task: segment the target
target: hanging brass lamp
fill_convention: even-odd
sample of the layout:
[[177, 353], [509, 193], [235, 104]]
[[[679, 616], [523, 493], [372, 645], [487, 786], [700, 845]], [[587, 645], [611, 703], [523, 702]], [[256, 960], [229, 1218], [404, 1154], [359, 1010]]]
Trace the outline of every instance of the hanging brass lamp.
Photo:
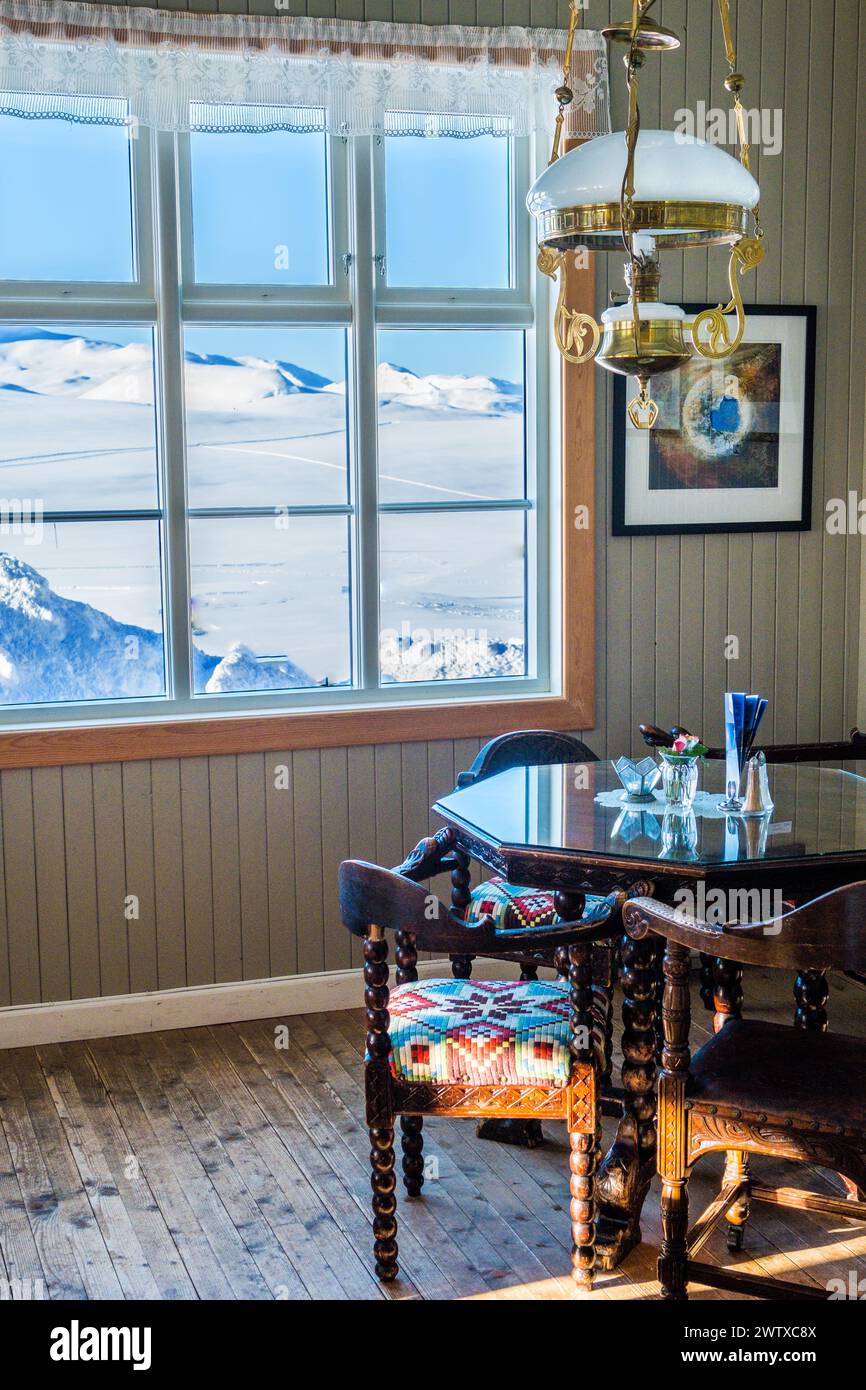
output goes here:
[[[637, 77], [647, 54], [669, 52], [680, 45], [676, 35], [647, 16], [655, 0], [632, 0], [631, 20], [602, 31], [611, 44], [624, 43], [629, 107], [627, 130], [592, 139], [560, 155], [565, 113], [574, 96], [568, 83], [580, 0], [572, 0], [562, 85], [556, 91], [558, 106], [551, 161], [530, 190], [526, 203], [537, 224], [539, 269], [561, 282], [554, 317], [554, 337], [565, 360], [580, 364], [595, 358], [607, 370], [637, 377], [639, 391], [628, 407], [635, 428], [651, 429], [659, 413], [648, 388], [652, 377], [682, 366], [694, 353], [711, 360], [723, 360], [740, 345], [746, 324], [738, 276], [758, 265], [764, 254], [759, 208], [760, 190], [751, 172], [742, 88], [731, 26], [729, 0], [718, 0], [729, 70], [724, 86], [733, 98], [740, 144], [739, 160], [714, 145], [681, 132], [641, 129]], [[730, 246], [729, 274], [730, 302], [705, 309], [689, 323], [682, 308], [659, 301], [660, 251], [686, 248]], [[602, 314], [601, 322], [566, 305], [565, 257], [576, 250], [615, 251], [625, 250], [626, 295]]]

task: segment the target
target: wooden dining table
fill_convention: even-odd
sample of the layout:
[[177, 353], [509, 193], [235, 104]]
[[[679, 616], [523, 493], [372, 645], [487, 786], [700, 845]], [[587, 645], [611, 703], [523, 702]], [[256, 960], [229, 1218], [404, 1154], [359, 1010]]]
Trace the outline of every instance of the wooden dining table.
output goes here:
[[[698, 914], [721, 901], [756, 921], [778, 916], [782, 902], [805, 902], [839, 885], [866, 879], [866, 777], [835, 768], [777, 763], [768, 769], [774, 808], [760, 817], [726, 813], [722, 807], [724, 764], [707, 762], [694, 806], [687, 814], [669, 809], [658, 794], [648, 803], [630, 804], [610, 763], [516, 767], [444, 796], [432, 807], [456, 835], [456, 856], [465, 869], [473, 859], [516, 885], [557, 892], [557, 910], [570, 920], [580, 919], [587, 895], [606, 894], [619, 887], [631, 896], [651, 896]], [[621, 1112], [615, 1138], [600, 1167], [597, 1257], [601, 1268], [612, 1269], [640, 1239], [640, 1212], [655, 1170], [655, 1104], [660, 956], [658, 942], [651, 934], [638, 941], [623, 934], [619, 942], [623, 1026]], [[742, 965], [703, 957], [701, 998], [716, 1015], [716, 1027], [743, 1008]], [[827, 983], [822, 971], [802, 969], [795, 980], [794, 1024], [803, 1027], [826, 1028]]]

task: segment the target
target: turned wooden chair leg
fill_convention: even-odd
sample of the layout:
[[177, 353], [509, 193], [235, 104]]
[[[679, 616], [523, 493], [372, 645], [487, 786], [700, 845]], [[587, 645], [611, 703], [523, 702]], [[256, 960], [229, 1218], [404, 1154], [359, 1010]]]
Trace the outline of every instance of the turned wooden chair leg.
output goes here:
[[[471, 901], [471, 879], [469, 855], [462, 849], [456, 848], [453, 855], [455, 864], [451, 871], [451, 904], [455, 913], [462, 917]], [[452, 974], [455, 979], [471, 979], [473, 957], [469, 955], [450, 955]]]
[[370, 1129], [372, 1175], [371, 1176], [375, 1265], [376, 1276], [384, 1282], [394, 1281], [398, 1273], [397, 1255], [396, 1184], [393, 1128]]
[[599, 1070], [593, 1039], [593, 965], [592, 948], [588, 943], [568, 947], [570, 1020], [571, 1026], [570, 1050], [575, 1063], [589, 1063], [594, 1069], [592, 1132], [570, 1131], [570, 1215], [572, 1231], [572, 1270], [575, 1283], [582, 1289], [591, 1290], [594, 1275], [597, 1216], [596, 1178], [601, 1120]]
[[[750, 1214], [750, 1202], [748, 1187], [746, 1191], [726, 1212], [727, 1230], [727, 1249], [733, 1253], [742, 1249], [745, 1226]], [[744, 1180], [748, 1182], [750, 1175], [750, 1155], [744, 1151], [727, 1151], [723, 1182], [723, 1186], [733, 1182]]]
[[661, 1202], [662, 1241], [659, 1255], [658, 1270], [663, 1298], [667, 1300], [684, 1300], [688, 1298], [686, 1281], [687, 1265], [688, 1189], [688, 1177], [677, 1179], [663, 1178]]
[[408, 1197], [420, 1197], [424, 1179], [424, 1171], [422, 1117], [413, 1115], [403, 1115], [400, 1120], [402, 1149], [402, 1168], [405, 1191]]
[[661, 1213], [662, 1239], [658, 1264], [658, 1275], [664, 1300], [687, 1300], [688, 1169], [686, 1165], [688, 1122], [685, 1107], [685, 1091], [690, 1061], [689, 950], [668, 939], [664, 955], [664, 988], [662, 1009], [664, 1042], [658, 1092], [659, 1120], [659, 1169], [662, 1179]]
[[572, 1132], [570, 1136], [570, 1213], [573, 1245], [572, 1264], [574, 1281], [580, 1288], [591, 1289], [593, 1283], [595, 1259], [596, 1211], [595, 1177], [598, 1149], [596, 1134]]

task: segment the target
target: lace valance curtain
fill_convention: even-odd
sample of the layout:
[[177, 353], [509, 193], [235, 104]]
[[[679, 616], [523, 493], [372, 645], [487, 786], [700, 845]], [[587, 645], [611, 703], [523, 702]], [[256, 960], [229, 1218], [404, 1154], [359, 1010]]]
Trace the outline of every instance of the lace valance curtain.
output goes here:
[[[311, 19], [189, 14], [52, 0], [0, 0], [0, 110], [36, 118], [54, 117], [110, 124], [132, 120], [158, 129], [325, 129], [337, 134], [381, 133], [433, 135], [524, 134], [549, 127], [555, 114], [554, 90], [560, 83], [565, 31], [547, 29], [442, 27]], [[609, 131], [609, 106], [605, 44], [598, 32], [582, 30], [577, 33], [571, 83], [576, 96], [568, 114], [567, 134], [586, 138]]]

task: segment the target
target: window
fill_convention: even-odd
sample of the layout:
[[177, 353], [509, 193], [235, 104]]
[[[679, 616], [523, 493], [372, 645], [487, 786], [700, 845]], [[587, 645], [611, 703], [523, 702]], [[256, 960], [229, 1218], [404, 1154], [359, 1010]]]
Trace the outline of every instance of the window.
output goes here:
[[19, 212], [0, 226], [0, 715], [7, 723], [379, 704], [550, 692], [548, 491], [544, 416], [546, 353], [535, 350], [536, 288], [523, 203], [535, 158], [528, 139], [514, 140], [501, 120], [477, 138], [454, 138], [425, 118], [422, 133], [395, 112], [381, 140], [332, 138], [318, 110], [279, 112], [266, 128], [253, 110], [196, 107], [191, 135], [150, 134], [101, 99], [98, 124], [0, 114], [0, 192]]

